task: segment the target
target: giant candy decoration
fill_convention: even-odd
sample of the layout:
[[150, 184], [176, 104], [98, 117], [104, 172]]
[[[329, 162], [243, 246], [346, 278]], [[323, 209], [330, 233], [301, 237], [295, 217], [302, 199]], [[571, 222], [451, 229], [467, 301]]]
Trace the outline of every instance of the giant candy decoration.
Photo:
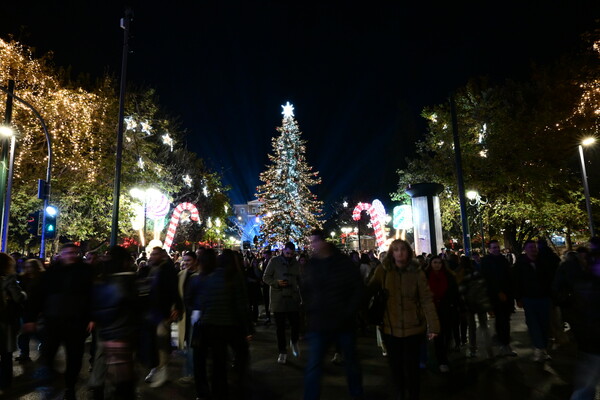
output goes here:
[[163, 248], [168, 251], [170, 250], [175, 235], [176, 229], [181, 218], [182, 212], [186, 210], [190, 212], [190, 219], [193, 221], [199, 221], [199, 214], [198, 210], [194, 204], [187, 202], [179, 204], [174, 210], [169, 224], [166, 236], [165, 241]]
[[376, 238], [377, 245], [379, 248], [383, 248], [385, 244], [385, 233], [384, 229], [385, 223], [385, 210], [383, 204], [378, 200], [374, 200], [372, 204], [368, 203], [360, 203], [354, 208], [352, 218], [356, 221], [360, 220], [361, 216], [361, 213], [364, 209], [369, 214], [374, 230]]

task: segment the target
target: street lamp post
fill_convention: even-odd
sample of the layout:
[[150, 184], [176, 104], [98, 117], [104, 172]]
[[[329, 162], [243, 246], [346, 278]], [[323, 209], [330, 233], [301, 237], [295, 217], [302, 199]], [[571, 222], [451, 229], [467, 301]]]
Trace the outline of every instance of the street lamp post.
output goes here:
[[481, 197], [477, 191], [471, 190], [466, 193], [466, 195], [469, 200], [471, 205], [476, 207], [477, 215], [480, 221], [481, 242], [482, 254], [485, 254], [484, 232], [483, 215], [481, 211], [481, 205], [485, 204], [488, 202]]
[[584, 188], [584, 192], [588, 217], [590, 234], [591, 238], [595, 236], [595, 232], [591, 207], [590, 195], [589, 190], [586, 170], [584, 157], [583, 146], [588, 146], [595, 143], [595, 138], [591, 137], [583, 140], [578, 146], [579, 150], [580, 159], [582, 175], [582, 179]]
[[[1, 248], [3, 252], [7, 252], [7, 242], [9, 222], [13, 178], [15, 150], [15, 134], [13, 129], [9, 127], [3, 126], [0, 130], [0, 134], [10, 136], [10, 156], [8, 168], [8, 177], [6, 187], [6, 194], [4, 200], [4, 206], [2, 216], [2, 223]], [[4, 164], [2, 167], [5, 168]]]
[[[53, 156], [51, 139], [45, 122], [44, 120], [36, 108], [26, 101], [13, 93], [9, 86], [9, 88], [0, 87], [0, 90], [4, 92], [12, 98], [27, 106], [39, 120], [45, 135], [47, 147], [47, 161], [46, 180], [44, 181], [40, 180], [40, 189], [39, 198], [44, 200], [43, 209], [44, 211], [49, 206], [51, 182], [51, 173]], [[40, 253], [39, 258], [45, 261], [45, 250], [46, 238], [45, 231], [43, 228], [41, 234]], [[44, 227], [46, 223], [46, 213], [42, 212], [42, 226]]]

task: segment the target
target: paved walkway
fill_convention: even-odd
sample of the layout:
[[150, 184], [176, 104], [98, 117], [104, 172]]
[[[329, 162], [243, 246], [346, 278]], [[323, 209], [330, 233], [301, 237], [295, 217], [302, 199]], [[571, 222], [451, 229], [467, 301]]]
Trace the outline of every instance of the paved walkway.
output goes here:
[[[481, 358], [468, 359], [461, 353], [450, 353], [450, 373], [441, 374], [435, 365], [430, 365], [422, 371], [422, 399], [499, 400], [529, 399], [562, 400], [570, 398], [572, 373], [575, 362], [575, 347], [571, 342], [552, 351], [553, 360], [546, 363], [531, 362], [531, 353], [522, 310], [513, 315], [513, 348], [519, 353], [519, 357], [485, 359]], [[298, 359], [290, 358], [287, 365], [276, 364], [275, 326], [259, 325], [251, 349], [251, 389], [247, 399], [297, 400], [302, 398], [302, 379], [305, 362], [306, 344], [302, 342], [300, 348], [302, 353]], [[365, 398], [369, 400], [383, 400], [392, 399], [392, 392], [386, 359], [377, 348], [374, 331], [359, 338], [358, 345], [364, 376]], [[139, 366], [139, 399], [195, 399], [193, 384], [179, 384], [176, 379], [181, 376], [183, 358], [175, 352], [170, 363], [170, 382], [157, 389], [151, 389], [142, 381], [147, 371]], [[4, 398], [36, 400], [44, 398], [33, 379], [35, 363], [25, 368], [15, 362], [14, 373], [16, 377], [13, 390]], [[328, 358], [326, 362], [322, 394], [324, 400], [337, 400], [348, 399], [343, 367], [331, 363]], [[88, 399], [85, 386], [88, 375], [88, 364], [86, 355], [78, 391], [78, 399]], [[60, 399], [62, 395], [62, 377], [56, 381], [56, 389], [49, 399]], [[60, 352], [57, 367], [59, 371], [64, 370], [63, 356]], [[33, 352], [33, 359], [37, 358], [37, 352]]]

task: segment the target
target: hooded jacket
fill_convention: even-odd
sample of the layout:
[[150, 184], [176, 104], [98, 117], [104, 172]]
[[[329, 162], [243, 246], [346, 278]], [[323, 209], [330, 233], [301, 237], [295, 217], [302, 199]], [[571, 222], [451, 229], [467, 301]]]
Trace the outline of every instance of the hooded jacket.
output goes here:
[[368, 285], [368, 293], [372, 296], [381, 286], [387, 290], [388, 296], [384, 318], [383, 333], [397, 337], [405, 337], [427, 333], [439, 333], [440, 329], [438, 318], [433, 300], [433, 296], [428, 285], [425, 275], [416, 260], [412, 260], [406, 267], [401, 268], [385, 263], [378, 266]]

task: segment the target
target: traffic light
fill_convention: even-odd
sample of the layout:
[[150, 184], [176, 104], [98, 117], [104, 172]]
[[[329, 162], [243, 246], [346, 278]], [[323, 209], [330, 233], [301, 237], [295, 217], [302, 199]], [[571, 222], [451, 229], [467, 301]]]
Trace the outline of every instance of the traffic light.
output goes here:
[[39, 232], [39, 220], [40, 214], [38, 210], [37, 212], [31, 213], [28, 215], [27, 222], [27, 232], [31, 234], [31, 235], [38, 236]]
[[45, 210], [44, 233], [46, 239], [52, 239], [56, 237], [56, 231], [57, 227], [56, 222], [58, 213], [58, 209], [53, 206], [47, 206]]

